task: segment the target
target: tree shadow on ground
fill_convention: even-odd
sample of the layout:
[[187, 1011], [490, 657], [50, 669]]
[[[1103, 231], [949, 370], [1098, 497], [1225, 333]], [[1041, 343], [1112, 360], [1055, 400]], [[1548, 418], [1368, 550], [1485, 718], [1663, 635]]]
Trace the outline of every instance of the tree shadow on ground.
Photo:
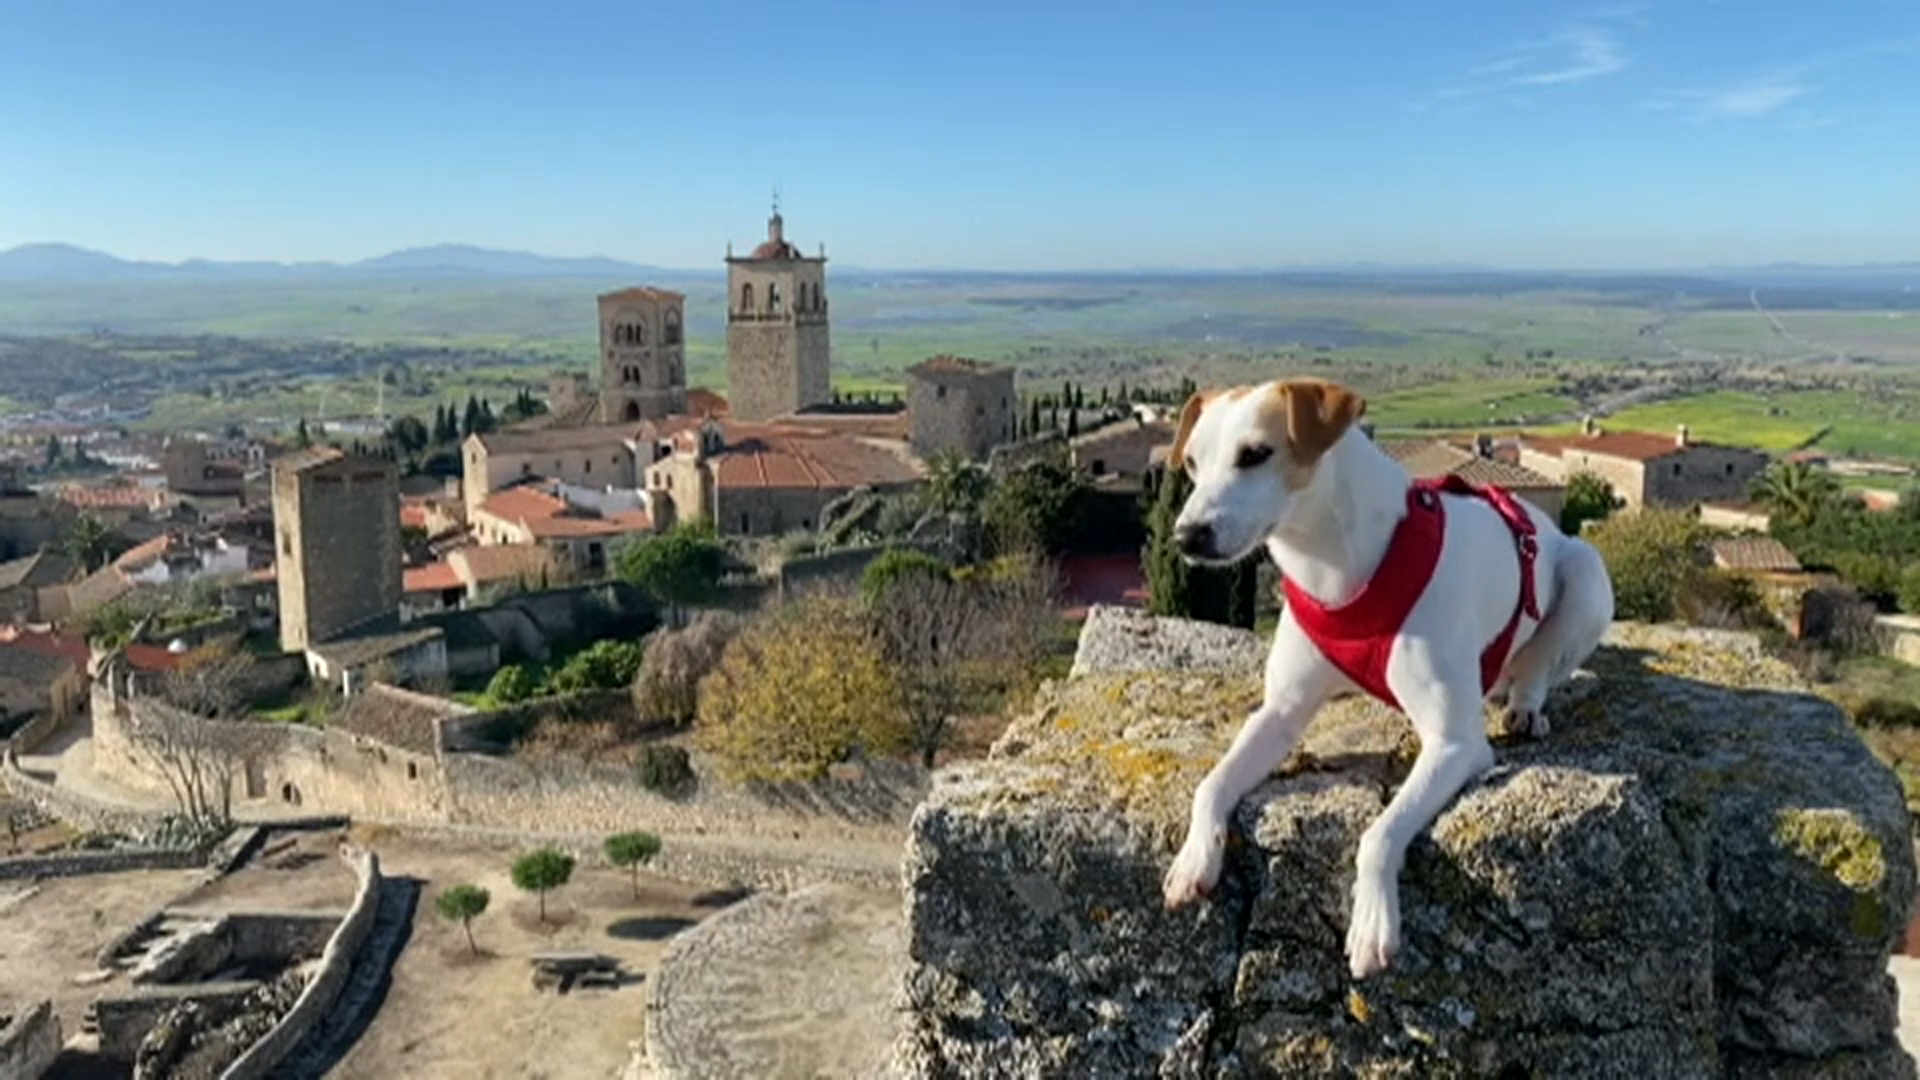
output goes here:
[[636, 941], [660, 941], [671, 937], [688, 928], [697, 924], [697, 920], [673, 916], [654, 916], [629, 918], [617, 920], [607, 926], [606, 931], [609, 936], [617, 939]]

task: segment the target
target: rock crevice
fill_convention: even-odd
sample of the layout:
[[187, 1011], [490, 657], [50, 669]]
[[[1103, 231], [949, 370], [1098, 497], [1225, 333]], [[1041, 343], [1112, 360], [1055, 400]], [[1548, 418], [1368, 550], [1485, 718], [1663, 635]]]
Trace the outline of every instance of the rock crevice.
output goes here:
[[1555, 732], [1544, 741], [1501, 745], [1497, 767], [1463, 793], [1411, 850], [1402, 879], [1403, 952], [1389, 973], [1355, 984], [1342, 955], [1356, 844], [1409, 765], [1415, 746], [1403, 719], [1356, 698], [1329, 706], [1292, 759], [1238, 808], [1226, 873], [1214, 898], [1194, 911], [1162, 911], [1158, 882], [1183, 831], [1190, 792], [1257, 699], [1264, 643], [1247, 634], [1096, 608], [1070, 678], [1049, 688], [984, 761], [944, 771], [913, 822], [907, 859], [908, 1023], [895, 1057], [906, 1076], [1912, 1077], [1895, 1037], [1895, 996], [1886, 961], [1913, 901], [1914, 870], [1907, 812], [1896, 779], [1868, 753], [1840, 713], [1742, 636], [1620, 625], [1583, 674], [1554, 696]]

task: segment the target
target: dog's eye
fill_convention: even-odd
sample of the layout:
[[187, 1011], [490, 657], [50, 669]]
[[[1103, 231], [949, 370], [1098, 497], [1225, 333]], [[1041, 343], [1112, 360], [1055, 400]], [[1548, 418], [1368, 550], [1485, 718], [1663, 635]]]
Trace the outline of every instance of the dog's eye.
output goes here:
[[1258, 467], [1268, 461], [1272, 455], [1272, 448], [1264, 445], [1251, 445], [1240, 448], [1235, 463], [1236, 468], [1244, 470]]

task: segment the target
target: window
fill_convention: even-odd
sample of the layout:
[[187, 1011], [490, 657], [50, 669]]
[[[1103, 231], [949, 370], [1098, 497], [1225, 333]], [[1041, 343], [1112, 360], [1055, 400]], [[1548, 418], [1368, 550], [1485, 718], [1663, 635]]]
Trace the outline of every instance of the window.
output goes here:
[[1679, 462], [1674, 462], [1671, 468], [1672, 476], [1679, 477], [1682, 473], [1682, 464]]
[[1733, 463], [1729, 462], [1725, 464], [1724, 469], [1725, 475], [1730, 476], [1734, 475], [1735, 467]]
[[281, 549], [284, 556], [292, 557], [292, 552], [291, 535], [289, 530], [283, 530], [281, 534]]
[[1091, 465], [1091, 471], [1093, 476], [1101, 476], [1105, 475], [1105, 464], [1103, 459], [1094, 459]]
[[740, 530], [742, 534], [747, 534], [751, 532], [749, 514], [743, 511], [740, 516]]
[[782, 300], [778, 283], [769, 283], [767, 296], [768, 312], [776, 315], [782, 313]]
[[591, 470], [591, 458], [583, 459], [583, 471], [590, 474]]
[[416, 762], [408, 761], [406, 767], [408, 780], [418, 780], [418, 768]]
[[667, 345], [681, 344], [682, 334], [680, 316], [677, 310], [669, 309], [665, 317], [663, 341]]
[[754, 309], [754, 294], [751, 282], [742, 286], [741, 292], [740, 309], [742, 313], [751, 314]]
[[944, 385], [936, 386], [936, 399], [945, 399], [947, 389]]

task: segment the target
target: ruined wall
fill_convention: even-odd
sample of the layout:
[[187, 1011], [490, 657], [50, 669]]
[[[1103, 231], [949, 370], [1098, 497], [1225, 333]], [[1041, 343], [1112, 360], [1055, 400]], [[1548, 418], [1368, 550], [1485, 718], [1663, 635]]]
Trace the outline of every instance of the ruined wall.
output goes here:
[[253, 1080], [270, 1075], [290, 1051], [307, 1035], [332, 1007], [351, 974], [355, 955], [371, 930], [379, 904], [382, 884], [377, 855], [370, 851], [342, 852], [359, 883], [350, 909], [327, 942], [313, 977], [294, 1005], [265, 1036], [222, 1073], [222, 1080]]
[[0, 1080], [36, 1080], [49, 1068], [60, 1053], [62, 1042], [58, 1018], [53, 1012], [50, 1001], [43, 1000], [28, 1010], [11, 1016], [0, 1016]]
[[168, 811], [109, 806], [74, 795], [71, 791], [57, 788], [46, 779], [26, 773], [9, 754], [0, 769], [0, 781], [12, 796], [27, 802], [83, 831], [136, 837], [146, 835], [160, 827], [171, 816]]
[[133, 1061], [144, 1038], [168, 1011], [186, 1002], [198, 1002], [213, 1005], [238, 1002], [260, 985], [254, 979], [175, 986], [144, 986], [128, 992], [103, 996], [94, 1002], [95, 1020], [99, 1036], [99, 1051], [102, 1057], [124, 1062]]

